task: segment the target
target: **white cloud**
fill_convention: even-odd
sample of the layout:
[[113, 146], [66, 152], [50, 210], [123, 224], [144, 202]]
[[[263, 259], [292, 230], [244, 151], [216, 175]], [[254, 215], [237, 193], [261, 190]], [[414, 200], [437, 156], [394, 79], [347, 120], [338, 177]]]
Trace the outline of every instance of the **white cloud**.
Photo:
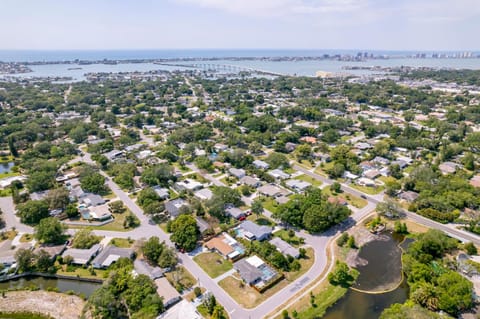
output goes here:
[[210, 8], [222, 10], [230, 13], [248, 16], [267, 17], [274, 17], [296, 15], [313, 15], [333, 13], [339, 13], [352, 12], [359, 9], [367, 4], [369, 0], [279, 0], [172, 0], [179, 3], [195, 5], [206, 8]]

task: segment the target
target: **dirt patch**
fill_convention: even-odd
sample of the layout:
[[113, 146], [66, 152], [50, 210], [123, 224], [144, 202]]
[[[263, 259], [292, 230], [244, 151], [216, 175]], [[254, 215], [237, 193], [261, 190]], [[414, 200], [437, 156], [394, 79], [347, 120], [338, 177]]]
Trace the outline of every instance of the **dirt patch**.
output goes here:
[[85, 301], [79, 297], [74, 295], [68, 295], [59, 293], [42, 291], [16, 291], [12, 292], [6, 292], [3, 298], [0, 295], [0, 310], [7, 312], [15, 312], [20, 311], [45, 314], [58, 319], [77, 319], [81, 316]]

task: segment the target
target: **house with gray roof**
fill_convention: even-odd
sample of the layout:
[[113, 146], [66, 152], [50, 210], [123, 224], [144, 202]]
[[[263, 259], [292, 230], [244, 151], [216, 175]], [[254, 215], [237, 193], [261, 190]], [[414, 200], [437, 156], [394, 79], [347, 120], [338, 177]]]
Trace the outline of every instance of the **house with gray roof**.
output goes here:
[[140, 259], [136, 259], [134, 262], [134, 268], [136, 273], [145, 275], [152, 279], [153, 280], [159, 278], [164, 277], [164, 270], [158, 266], [154, 267], [150, 265], [144, 260]]
[[121, 248], [111, 245], [106, 247], [93, 259], [92, 264], [94, 268], [100, 269], [104, 269], [109, 267], [113, 263], [117, 261], [118, 259], [123, 257], [131, 259], [133, 257], [134, 253], [133, 249], [127, 248]]
[[245, 282], [250, 285], [254, 285], [256, 283], [261, 280], [263, 273], [257, 268], [251, 264], [245, 259], [242, 259], [238, 261], [233, 265], [234, 268]]
[[249, 176], [243, 176], [245, 177], [241, 178], [239, 182], [244, 185], [245, 185], [256, 188], [260, 187], [262, 184], [260, 180], [256, 178]]
[[168, 188], [163, 188], [159, 186], [154, 186], [153, 189], [162, 201], [163, 200], [168, 199], [170, 197], [170, 193]]
[[289, 255], [295, 258], [299, 258], [300, 254], [299, 249], [295, 248], [285, 241], [278, 237], [274, 237], [273, 239], [269, 241], [272, 244], [276, 247], [278, 251], [284, 255]]
[[269, 164], [264, 161], [260, 160], [254, 160], [252, 163], [256, 168], [266, 170], [270, 168]]
[[238, 227], [240, 231], [239, 233], [245, 238], [249, 240], [257, 240], [261, 241], [266, 239], [270, 237], [272, 231], [271, 227], [258, 225], [253, 222], [246, 220], [241, 223]]
[[231, 175], [239, 179], [244, 178], [242, 177], [246, 176], [246, 173], [244, 169], [230, 168], [228, 171], [230, 175]]
[[119, 158], [123, 156], [123, 151], [117, 150], [113, 150], [103, 154], [105, 157], [111, 161], [115, 161], [114, 160]]
[[179, 199], [172, 200], [165, 203], [165, 209], [171, 217], [177, 217], [180, 213], [180, 209], [184, 206], [188, 206], [188, 202], [181, 198], [177, 198]]
[[290, 174], [286, 173], [283, 171], [279, 169], [275, 169], [270, 171], [269, 170], [268, 174], [276, 179], [281, 180], [287, 179], [290, 178]]
[[105, 201], [102, 196], [96, 194], [90, 193], [84, 193], [84, 194], [79, 200], [79, 202], [84, 204], [87, 206], [97, 206], [105, 204]]
[[295, 179], [291, 179], [291, 180], [286, 181], [285, 185], [297, 192], [304, 192], [308, 187], [312, 186], [312, 184], [308, 182], [300, 180]]
[[72, 263], [78, 265], [87, 265], [90, 261], [91, 259], [97, 255], [101, 248], [101, 245], [97, 244], [94, 244], [90, 249], [86, 249], [68, 248], [62, 253], [62, 257], [65, 258], [66, 256], [70, 256], [74, 259]]
[[245, 219], [246, 215], [242, 210], [238, 208], [233, 206], [230, 206], [225, 209], [225, 212], [232, 217], [238, 220], [240, 220]]

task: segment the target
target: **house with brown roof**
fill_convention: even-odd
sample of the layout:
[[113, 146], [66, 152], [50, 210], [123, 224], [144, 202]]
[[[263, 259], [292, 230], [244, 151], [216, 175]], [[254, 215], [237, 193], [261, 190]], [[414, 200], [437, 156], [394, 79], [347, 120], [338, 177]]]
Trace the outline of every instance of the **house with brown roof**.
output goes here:
[[210, 250], [218, 253], [224, 257], [224, 258], [232, 260], [236, 260], [243, 256], [244, 252], [243, 246], [239, 243], [236, 240], [226, 233], [223, 233], [211, 239], [205, 243], [205, 247]]

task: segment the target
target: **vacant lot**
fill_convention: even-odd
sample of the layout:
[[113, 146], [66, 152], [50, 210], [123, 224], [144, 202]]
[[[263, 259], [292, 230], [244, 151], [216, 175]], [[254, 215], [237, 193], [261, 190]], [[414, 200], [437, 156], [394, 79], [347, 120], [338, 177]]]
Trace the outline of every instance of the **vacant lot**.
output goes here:
[[215, 278], [223, 274], [233, 268], [233, 264], [230, 261], [226, 260], [217, 253], [206, 252], [208, 253], [203, 253], [198, 255], [194, 257], [194, 261], [212, 278]]
[[45, 291], [14, 291], [14, 292], [5, 292], [5, 298], [0, 298], [0, 309], [5, 312], [28, 312], [45, 314], [54, 318], [63, 319], [76, 319], [80, 317], [85, 304], [84, 300], [77, 296]]

